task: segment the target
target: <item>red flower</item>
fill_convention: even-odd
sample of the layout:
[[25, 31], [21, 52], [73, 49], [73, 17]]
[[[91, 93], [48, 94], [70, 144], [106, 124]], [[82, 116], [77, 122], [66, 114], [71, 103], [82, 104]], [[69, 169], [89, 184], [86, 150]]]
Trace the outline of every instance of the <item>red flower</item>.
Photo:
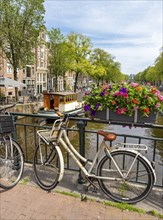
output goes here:
[[132, 101], [133, 104], [139, 104], [138, 100], [134, 99]]
[[148, 108], [143, 109], [142, 108], [143, 112], [148, 113], [150, 112], [150, 108], [146, 107]]

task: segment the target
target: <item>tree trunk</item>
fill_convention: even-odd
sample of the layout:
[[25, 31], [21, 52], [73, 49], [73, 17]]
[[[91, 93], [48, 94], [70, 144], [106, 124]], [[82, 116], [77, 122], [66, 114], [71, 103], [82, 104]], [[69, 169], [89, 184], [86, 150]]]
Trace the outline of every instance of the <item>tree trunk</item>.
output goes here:
[[76, 92], [77, 85], [78, 77], [79, 73], [77, 72], [76, 72], [74, 85], [74, 92]]
[[[17, 103], [18, 99], [18, 89], [19, 88], [15, 87], [15, 100]], [[14, 80], [18, 81], [17, 80], [17, 68], [14, 68]]]

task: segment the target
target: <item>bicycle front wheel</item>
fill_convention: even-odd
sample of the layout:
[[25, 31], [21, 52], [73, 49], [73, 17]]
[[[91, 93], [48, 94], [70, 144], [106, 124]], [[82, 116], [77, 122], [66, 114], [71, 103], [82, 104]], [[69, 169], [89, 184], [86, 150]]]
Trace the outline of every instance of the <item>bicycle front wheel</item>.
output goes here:
[[16, 185], [19, 181], [20, 180], [23, 173], [24, 165], [24, 158], [22, 150], [18, 143], [13, 140], [12, 141], [12, 147], [9, 140], [9, 139], [6, 138], [6, 141], [2, 140], [0, 140], [0, 187], [4, 189], [10, 189]]
[[58, 151], [54, 145], [47, 146], [46, 144], [41, 144], [37, 146], [37, 147], [34, 154], [33, 165], [34, 171], [34, 175], [38, 185], [43, 189], [48, 191], [51, 190], [56, 187], [59, 181], [60, 176], [61, 172], [61, 167], [62, 159], [59, 152]]
[[[97, 175], [103, 177], [108, 177], [105, 179], [98, 179], [99, 184], [104, 193], [109, 197], [114, 200], [118, 202], [123, 202], [131, 204], [136, 203], [144, 199], [150, 192], [153, 186], [154, 182], [154, 178], [153, 171], [148, 163], [144, 160], [142, 156], [136, 157], [137, 153], [126, 151], [121, 150], [110, 153], [114, 160], [115, 164], [110, 157], [106, 156], [101, 160], [97, 169]], [[118, 167], [121, 173], [118, 171]]]

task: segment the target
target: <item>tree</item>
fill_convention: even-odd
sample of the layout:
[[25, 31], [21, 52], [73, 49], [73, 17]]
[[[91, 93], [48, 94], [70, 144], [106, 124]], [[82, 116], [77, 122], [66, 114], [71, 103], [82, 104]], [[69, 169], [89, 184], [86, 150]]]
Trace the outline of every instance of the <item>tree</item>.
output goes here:
[[163, 51], [162, 51], [157, 59], [156, 58], [155, 65], [155, 69], [157, 74], [158, 80], [160, 80], [162, 83], [163, 79]]
[[60, 29], [52, 29], [52, 30], [48, 32], [50, 48], [49, 51], [49, 67], [51, 75], [54, 75], [55, 77], [55, 92], [57, 89], [57, 82], [58, 76], [65, 76], [65, 73], [68, 67], [68, 50], [66, 40], [63, 34], [61, 34]]
[[157, 57], [153, 66], [149, 66], [143, 71], [139, 73], [137, 73], [135, 79], [140, 82], [152, 82], [156, 85], [158, 85], [162, 84], [163, 80], [163, 48], [161, 48], [161, 52], [159, 56]]
[[[12, 66], [13, 67], [14, 79], [17, 80], [17, 69], [23, 67], [28, 64], [32, 64], [33, 59], [34, 55], [32, 52], [32, 50], [36, 45], [40, 31], [44, 28], [44, 15], [45, 11], [43, 6], [44, 0], [0, 0], [0, 47], [4, 53], [6, 57]], [[17, 87], [15, 93], [17, 100]]]
[[74, 71], [75, 73], [74, 92], [76, 92], [78, 78], [79, 74], [81, 74], [87, 71], [86, 68], [87, 70], [86, 64], [88, 64], [88, 57], [90, 53], [92, 48], [92, 44], [91, 43], [90, 38], [86, 37], [81, 34], [73, 33], [71, 33], [71, 34], [67, 36], [68, 53], [69, 63], [69, 67], [68, 67], [70, 71]]
[[122, 75], [120, 71], [120, 63], [114, 61], [114, 57], [110, 54], [103, 50], [99, 48], [95, 48], [97, 49], [94, 49], [90, 57], [91, 62], [94, 67], [94, 72], [92, 75], [93, 78], [97, 80], [97, 81], [98, 86], [101, 80], [102, 83], [105, 79], [107, 82], [112, 81], [122, 80]]

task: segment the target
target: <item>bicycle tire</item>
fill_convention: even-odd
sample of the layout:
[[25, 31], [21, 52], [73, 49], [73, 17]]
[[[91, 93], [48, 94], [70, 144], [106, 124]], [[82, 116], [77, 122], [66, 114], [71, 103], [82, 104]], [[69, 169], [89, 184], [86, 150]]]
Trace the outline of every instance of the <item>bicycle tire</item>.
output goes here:
[[111, 152], [111, 156], [113, 157], [122, 173], [127, 175], [127, 171], [129, 173], [127, 178], [123, 179], [117, 169], [110, 157], [106, 155], [102, 159], [99, 163], [97, 170], [97, 176], [106, 176], [111, 178], [109, 180], [99, 179], [98, 180], [99, 185], [102, 190], [106, 195], [112, 199], [117, 202], [124, 202], [130, 204], [136, 203], [141, 201], [141, 200], [145, 199], [150, 192], [154, 184], [154, 177], [153, 170], [147, 162], [143, 157], [139, 155], [136, 159], [131, 170], [129, 171], [129, 166], [130, 168], [134, 159], [137, 154], [136, 153], [123, 150], [119, 150], [117, 151]]
[[23, 152], [20, 146], [16, 141], [12, 139], [13, 147], [13, 156], [12, 156], [10, 143], [9, 139], [6, 139], [6, 141], [2, 140], [0, 142], [0, 187], [4, 189], [10, 189], [12, 188], [18, 183], [22, 176], [24, 168], [24, 157]]
[[[45, 144], [41, 144], [37, 146], [34, 153], [33, 164], [34, 175], [37, 183], [43, 190], [49, 191], [55, 188], [59, 182], [60, 177], [62, 168], [61, 167], [62, 159], [59, 152], [58, 151], [55, 146], [51, 144], [50, 146]], [[41, 156], [43, 160], [43, 164], [41, 161]], [[42, 154], [39, 153], [42, 152]]]

